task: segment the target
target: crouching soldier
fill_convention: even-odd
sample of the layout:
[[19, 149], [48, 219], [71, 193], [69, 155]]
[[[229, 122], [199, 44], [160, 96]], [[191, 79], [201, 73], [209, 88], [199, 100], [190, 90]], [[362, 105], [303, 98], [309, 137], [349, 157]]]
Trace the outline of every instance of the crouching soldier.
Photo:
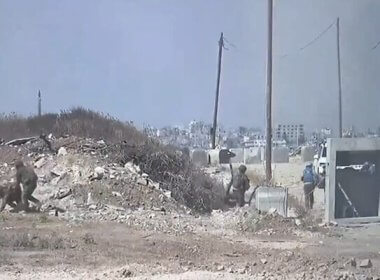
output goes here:
[[[238, 205], [241, 207], [245, 205], [245, 192], [249, 189], [250, 185], [249, 184], [249, 180], [245, 173], [247, 169], [245, 165], [240, 165], [238, 169], [238, 170], [237, 174], [232, 174], [232, 176], [231, 180], [228, 185], [226, 193], [226, 200], [228, 201], [231, 199], [236, 200]], [[230, 195], [231, 186], [232, 188], [232, 192]]]

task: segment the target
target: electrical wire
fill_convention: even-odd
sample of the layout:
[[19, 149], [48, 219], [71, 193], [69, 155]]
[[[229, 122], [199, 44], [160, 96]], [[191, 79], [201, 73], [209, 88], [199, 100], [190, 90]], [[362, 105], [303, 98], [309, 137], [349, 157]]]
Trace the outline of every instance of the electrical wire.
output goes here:
[[311, 46], [315, 43], [334, 26], [335, 26], [335, 21], [328, 26], [328, 27], [323, 30], [315, 37], [310, 41], [302, 47], [298, 49], [295, 53], [291, 54], [287, 54], [279, 55], [280, 58], [284, 58], [290, 55], [295, 55], [303, 51]]
[[380, 41], [378, 41], [372, 48], [372, 50], [374, 50], [380, 45]]

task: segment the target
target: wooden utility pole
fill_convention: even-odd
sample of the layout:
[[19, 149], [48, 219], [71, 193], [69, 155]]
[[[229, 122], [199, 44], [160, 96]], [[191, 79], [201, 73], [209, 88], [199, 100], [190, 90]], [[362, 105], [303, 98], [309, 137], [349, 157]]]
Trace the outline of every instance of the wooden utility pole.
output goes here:
[[339, 107], [339, 138], [342, 138], [343, 134], [342, 119], [342, 94], [341, 75], [341, 71], [340, 52], [340, 29], [339, 18], [338, 16], [336, 24], [337, 34], [337, 57], [338, 69], [338, 73], [339, 93], [339, 101], [338, 99]]
[[272, 51], [273, 29], [273, 0], [268, 0], [268, 29], [267, 64], [267, 74], [266, 97], [266, 181], [268, 185], [271, 184], [272, 176], [272, 169], [271, 165], [272, 161]]
[[217, 80], [216, 91], [215, 103], [214, 112], [213, 126], [212, 133], [212, 149], [216, 149], [216, 143], [217, 123], [217, 118], [218, 108], [219, 96], [220, 84], [221, 66], [222, 58], [223, 44], [224, 46], [223, 31], [220, 36], [219, 45], [218, 64]]
[[38, 94], [38, 115], [40, 118], [41, 114], [41, 93], [39, 89]]

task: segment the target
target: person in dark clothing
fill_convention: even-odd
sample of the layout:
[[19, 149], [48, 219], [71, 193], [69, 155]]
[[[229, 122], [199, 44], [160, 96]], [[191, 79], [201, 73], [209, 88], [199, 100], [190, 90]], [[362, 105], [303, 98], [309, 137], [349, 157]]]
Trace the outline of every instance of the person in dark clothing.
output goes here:
[[[245, 204], [245, 192], [249, 189], [250, 185], [249, 184], [249, 180], [245, 173], [247, 169], [245, 165], [240, 165], [238, 169], [238, 170], [237, 174], [232, 174], [232, 176], [231, 180], [228, 185], [226, 193], [226, 199], [228, 200], [232, 199], [236, 200], [238, 205], [242, 208]], [[230, 195], [231, 186], [232, 188], [232, 192]]]
[[303, 172], [303, 175], [301, 179], [302, 180], [304, 184], [304, 188], [305, 206], [308, 210], [313, 208], [314, 200], [314, 191], [317, 181], [316, 175], [313, 169], [313, 165], [311, 164], [307, 164]]

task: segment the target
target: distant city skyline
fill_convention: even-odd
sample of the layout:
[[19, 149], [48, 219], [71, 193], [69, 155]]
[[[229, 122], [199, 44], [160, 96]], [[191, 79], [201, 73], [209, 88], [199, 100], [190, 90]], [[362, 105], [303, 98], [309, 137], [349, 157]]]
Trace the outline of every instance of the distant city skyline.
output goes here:
[[[131, 121], [140, 126], [146, 123], [159, 127], [190, 122], [194, 119], [212, 122], [213, 107], [215, 91], [218, 38], [222, 30], [230, 43], [224, 51], [220, 99], [219, 122], [228, 127], [246, 126], [263, 128], [265, 124], [265, 74], [266, 64], [267, 0], [261, 0], [175, 0], [53, 1], [0, 0], [0, 82], [1, 112], [8, 113], [13, 111], [24, 115], [37, 114], [37, 93], [42, 90], [42, 112], [55, 112], [75, 106], [79, 106], [107, 113], [124, 121]], [[347, 128], [352, 125], [363, 130], [380, 126], [379, 106], [380, 102], [378, 71], [380, 64], [380, 47], [373, 49], [380, 40], [380, 0], [289, 0], [274, 2], [274, 49], [273, 112], [274, 126], [280, 123], [303, 123], [306, 129], [328, 127], [336, 131], [338, 122], [337, 98], [336, 34], [333, 27], [306, 49], [300, 50], [340, 16], [343, 95], [343, 126]]]

